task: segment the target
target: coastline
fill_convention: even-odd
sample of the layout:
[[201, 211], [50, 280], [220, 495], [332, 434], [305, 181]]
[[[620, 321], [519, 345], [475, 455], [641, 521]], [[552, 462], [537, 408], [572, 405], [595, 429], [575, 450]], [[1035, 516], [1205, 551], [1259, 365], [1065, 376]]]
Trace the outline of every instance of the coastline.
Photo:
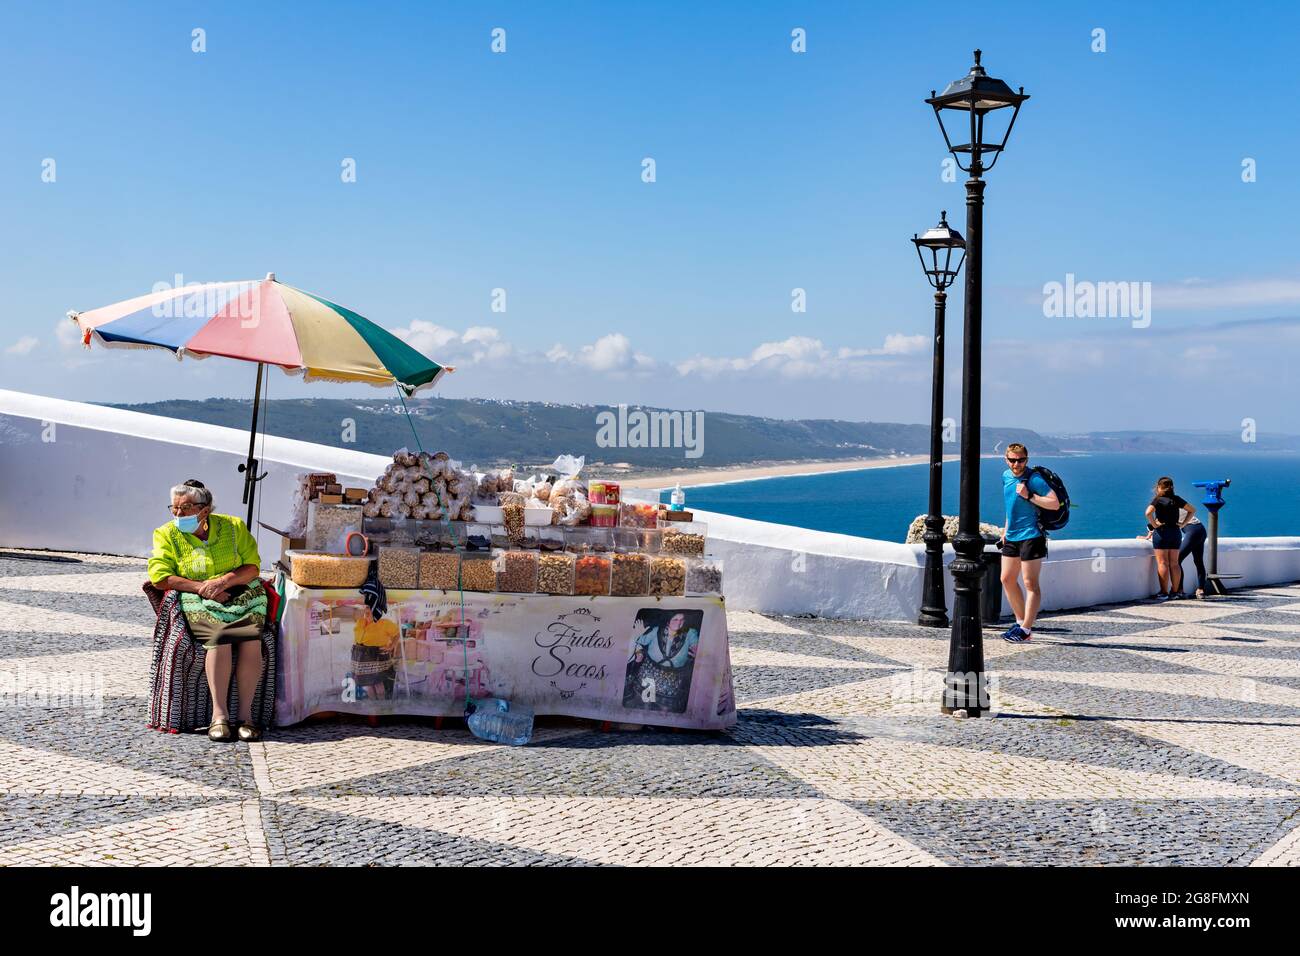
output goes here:
[[[762, 465], [745, 465], [705, 470], [684, 469], [675, 472], [621, 479], [619, 484], [625, 488], [649, 490], [656, 489], [670, 489], [680, 482], [683, 488], [734, 483], [780, 477], [792, 477], [924, 464], [929, 462], [929, 455], [908, 455], [895, 457], [830, 461], [796, 461], [778, 462]], [[944, 455], [945, 462], [958, 460], [958, 455]]]

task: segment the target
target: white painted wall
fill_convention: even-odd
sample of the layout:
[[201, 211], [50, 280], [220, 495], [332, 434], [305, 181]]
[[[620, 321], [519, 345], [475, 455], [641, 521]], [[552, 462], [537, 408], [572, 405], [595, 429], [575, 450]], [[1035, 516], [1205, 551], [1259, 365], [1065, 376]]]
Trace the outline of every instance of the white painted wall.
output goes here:
[[[152, 530], [169, 520], [169, 488], [188, 478], [199, 478], [213, 493], [215, 511], [245, 517], [247, 507], [241, 503], [243, 477], [236, 467], [247, 459], [248, 431], [0, 390], [0, 546], [148, 556]], [[262, 470], [269, 473], [258, 487], [261, 520], [278, 528], [286, 527], [299, 472], [332, 471], [346, 484], [370, 487], [390, 458], [269, 436], [257, 446]], [[265, 565], [279, 557], [279, 538], [254, 526]]]
[[[242, 477], [235, 469], [247, 456], [247, 432], [0, 390], [0, 546], [83, 551], [142, 556], [149, 552], [151, 530], [167, 520], [168, 489], [190, 476], [201, 479], [214, 491], [217, 511], [242, 515]], [[814, 531], [697, 511], [708, 524], [712, 552], [725, 561], [724, 582], [730, 608], [857, 619], [912, 620], [919, 610], [924, 547]], [[1157, 590], [1151, 546], [1135, 539], [1053, 541], [1042, 574], [1046, 609], [1071, 608], [1143, 598]], [[298, 472], [331, 470], [343, 483], [369, 487], [389, 458], [268, 436], [258, 452], [268, 476], [260, 486], [261, 519], [276, 527], [286, 526]], [[1242, 585], [1260, 585], [1300, 580], [1300, 537], [1223, 539], [1220, 543], [1220, 571], [1243, 574]], [[255, 527], [266, 565], [278, 557], [279, 539]], [[953, 606], [948, 578], [948, 607]]]

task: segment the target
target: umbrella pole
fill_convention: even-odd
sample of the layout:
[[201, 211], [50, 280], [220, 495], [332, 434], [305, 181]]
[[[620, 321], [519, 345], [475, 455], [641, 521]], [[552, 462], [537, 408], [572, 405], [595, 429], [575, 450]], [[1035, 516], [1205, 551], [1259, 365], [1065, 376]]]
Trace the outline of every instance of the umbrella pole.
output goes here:
[[244, 487], [243, 500], [247, 505], [247, 525], [252, 532], [256, 482], [261, 479], [258, 473], [258, 461], [254, 456], [260, 408], [260, 397], [262, 386], [264, 363], [258, 362], [248, 456], [246, 463], [239, 466], [239, 470], [244, 473]]

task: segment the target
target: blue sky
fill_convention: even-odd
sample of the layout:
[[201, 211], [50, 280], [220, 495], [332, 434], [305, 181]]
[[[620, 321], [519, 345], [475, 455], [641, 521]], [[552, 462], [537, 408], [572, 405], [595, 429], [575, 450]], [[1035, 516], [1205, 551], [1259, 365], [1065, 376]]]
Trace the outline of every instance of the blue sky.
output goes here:
[[[908, 239], [946, 208], [964, 229], [964, 187], [940, 178], [944, 144], [923, 97], [965, 73], [977, 45], [990, 72], [1030, 92], [1005, 157], [987, 177], [985, 422], [1060, 431], [1111, 428], [1207, 427], [1234, 430], [1250, 416], [1262, 431], [1300, 431], [1291, 367], [1300, 347], [1300, 257], [1293, 239], [1297, 192], [1294, 45], [1300, 18], [1293, 5], [996, 4], [996, 12], [899, 4], [657, 3], [637, 4], [48, 4], [1, 12], [0, 282], [0, 387], [104, 402], [250, 394], [253, 369], [223, 360], [177, 363], [161, 352], [82, 351], [62, 316], [146, 292], [158, 281], [278, 278], [353, 307], [458, 370], [440, 390], [445, 395], [655, 404], [775, 415], [923, 422], [928, 414], [931, 301]], [[1070, 273], [1082, 280], [1151, 282], [1154, 296], [1149, 328], [1118, 318], [1047, 318], [1042, 287]], [[369, 388], [310, 387], [276, 372], [270, 395], [389, 395]], [[950, 414], [957, 416], [961, 294], [950, 302]], [[1187, 418], [1202, 392], [1217, 400], [1202, 418]], [[791, 312], [792, 289], [806, 289], [807, 312]], [[791, 51], [792, 29], [806, 30], [807, 53]], [[357, 182], [341, 182], [343, 159], [356, 160]], [[206, 30], [206, 53], [191, 51], [193, 29]], [[489, 49], [496, 27], [506, 30], [506, 53]], [[506, 312], [492, 311], [492, 289], [506, 290]], [[642, 182], [643, 158], [655, 159], [656, 182]], [[1256, 161], [1256, 182], [1242, 182], [1245, 158]], [[1092, 52], [1095, 28], [1105, 29], [1105, 52]], [[55, 160], [56, 181], [41, 181], [45, 160]]]

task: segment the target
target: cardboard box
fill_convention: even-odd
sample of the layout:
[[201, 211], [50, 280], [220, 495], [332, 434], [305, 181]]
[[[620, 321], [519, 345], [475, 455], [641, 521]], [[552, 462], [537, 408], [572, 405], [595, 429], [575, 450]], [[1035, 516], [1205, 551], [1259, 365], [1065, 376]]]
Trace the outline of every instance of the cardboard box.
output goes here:
[[368, 496], [368, 489], [358, 488], [346, 488], [343, 493], [344, 499], [350, 502], [359, 502], [367, 500]]
[[341, 494], [329, 493], [322, 493], [318, 499], [321, 504], [343, 504], [343, 497]]

